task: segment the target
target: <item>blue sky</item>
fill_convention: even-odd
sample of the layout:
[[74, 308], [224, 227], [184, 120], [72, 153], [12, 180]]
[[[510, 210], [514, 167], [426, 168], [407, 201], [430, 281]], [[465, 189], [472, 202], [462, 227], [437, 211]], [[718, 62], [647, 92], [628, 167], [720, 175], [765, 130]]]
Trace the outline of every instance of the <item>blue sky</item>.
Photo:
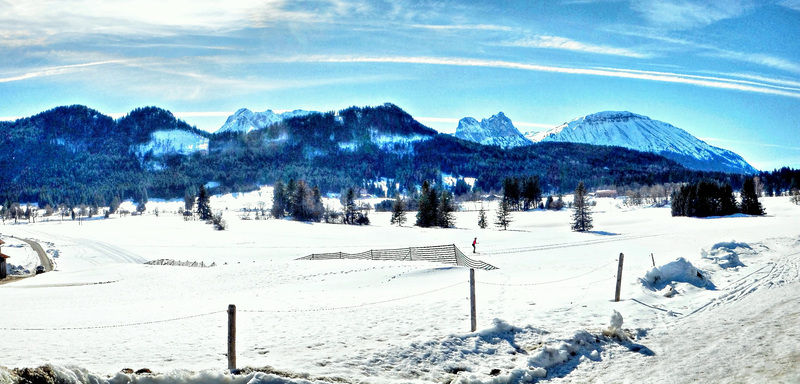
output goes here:
[[198, 128], [215, 131], [233, 111], [245, 107], [255, 111], [301, 109], [325, 111], [393, 102], [425, 124], [444, 132], [454, 132], [459, 118], [469, 116], [481, 119], [503, 111], [522, 132], [543, 130], [584, 115], [607, 110], [626, 110], [673, 124], [713, 145], [736, 151], [757, 168], [768, 170], [783, 166], [800, 166], [800, 0], [751, 1], [743, 0], [670, 1], [608, 0], [519, 1], [468, 2], [454, 1], [245, 0], [232, 2], [196, 0], [144, 0], [0, 1], [0, 119], [26, 117], [60, 105], [83, 104], [107, 114], [123, 114], [141, 106], [158, 105]]

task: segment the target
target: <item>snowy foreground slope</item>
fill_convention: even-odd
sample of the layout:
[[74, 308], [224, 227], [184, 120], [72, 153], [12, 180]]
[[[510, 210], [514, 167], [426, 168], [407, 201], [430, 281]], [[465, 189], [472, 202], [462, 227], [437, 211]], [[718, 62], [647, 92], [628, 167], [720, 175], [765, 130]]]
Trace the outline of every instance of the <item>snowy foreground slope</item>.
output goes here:
[[[225, 210], [230, 229], [221, 233], [200, 222], [186, 222], [173, 213], [182, 202], [150, 203], [149, 208], [159, 207], [161, 214], [78, 222], [57, 222], [0, 226], [3, 239], [11, 235], [37, 240], [58, 257], [56, 271], [1, 286], [0, 382], [10, 381], [12, 368], [48, 365], [67, 382], [156, 383], [432, 383], [612, 382], [677, 383], [709, 382], [790, 383], [800, 382], [798, 333], [800, 329], [800, 208], [784, 198], [763, 198], [767, 217], [671, 218], [668, 208], [626, 209], [619, 200], [599, 199], [594, 211], [595, 233], [582, 234], [569, 231], [569, 211], [515, 213], [509, 231], [477, 228], [477, 211], [457, 213], [457, 229], [426, 229], [388, 226], [389, 214], [371, 213], [372, 226], [364, 227], [237, 219], [236, 207], [270, 199], [268, 192], [212, 199], [212, 207]], [[456, 243], [466, 253], [473, 237], [478, 237], [478, 258], [500, 268], [492, 271], [476, 271], [478, 333], [469, 333], [468, 269], [434, 263], [341, 260], [296, 262], [296, 258], [312, 253], [392, 248]], [[240, 367], [273, 367], [265, 372], [232, 376], [226, 371], [227, 305], [237, 305], [237, 362]], [[141, 264], [159, 258], [217, 263], [215, 267], [201, 268]], [[618, 254], [625, 253], [621, 302], [613, 302]], [[148, 368], [156, 374], [148, 376], [120, 373], [122, 368]]]

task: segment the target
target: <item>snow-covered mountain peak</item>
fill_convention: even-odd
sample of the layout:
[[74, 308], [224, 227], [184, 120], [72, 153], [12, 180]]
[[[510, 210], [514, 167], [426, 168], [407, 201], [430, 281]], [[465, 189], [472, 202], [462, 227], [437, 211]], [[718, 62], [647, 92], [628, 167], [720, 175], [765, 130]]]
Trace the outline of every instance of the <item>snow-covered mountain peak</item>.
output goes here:
[[299, 109], [281, 113], [277, 113], [269, 109], [263, 112], [253, 112], [246, 108], [241, 108], [231, 115], [216, 133], [231, 132], [247, 133], [253, 130], [263, 129], [271, 125], [290, 118], [308, 115], [314, 112]]
[[727, 150], [711, 146], [682, 129], [661, 121], [653, 120], [648, 117], [625, 111], [605, 111], [578, 118], [547, 131], [537, 133], [526, 137], [534, 142], [552, 141], [557, 142], [570, 142], [609, 146], [617, 146], [645, 152], [655, 153], [672, 159], [691, 169], [740, 173], [754, 173], [758, 171], [736, 154]]
[[486, 119], [482, 119], [479, 123], [475, 118], [467, 117], [461, 119], [456, 130], [455, 137], [465, 140], [471, 141], [486, 145], [497, 145], [505, 148], [522, 146], [531, 144], [530, 140], [526, 139], [513, 124], [511, 120], [503, 114], [503, 111]]

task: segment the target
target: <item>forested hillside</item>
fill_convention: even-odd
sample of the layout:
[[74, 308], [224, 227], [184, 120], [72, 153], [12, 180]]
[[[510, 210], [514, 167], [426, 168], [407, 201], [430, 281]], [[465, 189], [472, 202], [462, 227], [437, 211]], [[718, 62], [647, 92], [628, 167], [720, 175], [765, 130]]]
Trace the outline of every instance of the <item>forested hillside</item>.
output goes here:
[[[302, 179], [326, 192], [338, 192], [347, 187], [363, 186], [368, 189], [383, 177], [400, 184], [401, 191], [420, 186], [424, 180], [440, 181], [443, 174], [477, 178], [476, 187], [484, 191], [501, 190], [503, 178], [539, 175], [544, 191], [570, 192], [580, 180], [589, 188], [690, 181], [707, 178], [728, 182], [735, 188], [741, 187], [742, 177], [726, 174], [691, 171], [664, 157], [620, 148], [564, 143], [543, 143], [511, 149], [476, 144], [438, 133], [422, 125], [397, 106], [385, 104], [377, 107], [353, 107], [337, 112], [317, 113], [291, 118], [263, 129], [242, 133], [211, 134], [197, 129], [176, 118], [168, 111], [154, 107], [140, 108], [117, 120], [84, 106], [59, 107], [25, 119], [0, 123], [0, 171], [0, 202], [36, 202], [42, 205], [106, 204], [113, 199], [179, 198], [210, 182], [216, 186], [211, 192], [244, 191], [279, 180]], [[207, 148], [189, 151], [143, 150], [160, 132], [177, 131], [208, 141]]]

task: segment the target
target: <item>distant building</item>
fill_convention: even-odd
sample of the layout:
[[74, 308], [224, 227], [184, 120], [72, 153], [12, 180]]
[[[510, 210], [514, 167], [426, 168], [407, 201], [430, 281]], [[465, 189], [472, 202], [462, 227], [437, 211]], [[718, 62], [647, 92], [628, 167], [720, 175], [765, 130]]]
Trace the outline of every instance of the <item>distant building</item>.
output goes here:
[[[0, 279], [2, 279], [6, 278], [7, 274], [7, 266], [6, 259], [10, 256], [3, 254], [0, 252]], [[2, 240], [0, 240], [0, 251], [1, 249], [2, 245], [6, 243]]]

